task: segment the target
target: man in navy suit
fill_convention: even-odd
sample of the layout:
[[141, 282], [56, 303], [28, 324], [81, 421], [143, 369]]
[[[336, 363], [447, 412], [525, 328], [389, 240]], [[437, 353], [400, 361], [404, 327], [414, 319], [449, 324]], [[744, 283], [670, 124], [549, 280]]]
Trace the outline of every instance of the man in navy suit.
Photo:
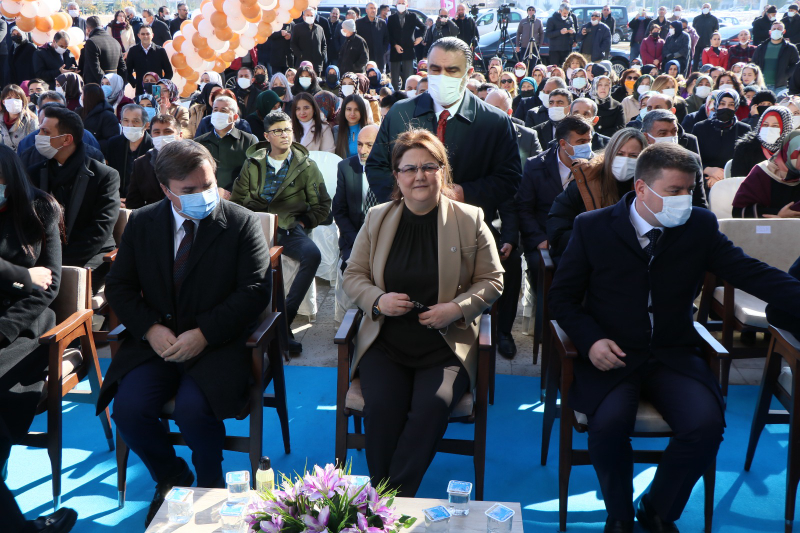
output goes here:
[[723, 437], [724, 406], [718, 382], [700, 355], [700, 339], [693, 326], [693, 303], [707, 271], [717, 275], [735, 286], [797, 317], [796, 303], [800, 297], [800, 281], [745, 254], [720, 233], [714, 214], [691, 204], [698, 163], [696, 156], [677, 145], [662, 142], [644, 149], [636, 164], [634, 189], [613, 206], [579, 215], [549, 294], [552, 315], [576, 345], [581, 356], [575, 363], [575, 379], [570, 397], [570, 407], [589, 416], [589, 452], [600, 483], [608, 514], [605, 532], [629, 532], [633, 530], [633, 466], [630, 440], [640, 395], [651, 401], [674, 432], [657, 470], [649, 492], [639, 502], [636, 516], [646, 530], [656, 532], [678, 532], [674, 522], [679, 518], [699, 477], [711, 466]]

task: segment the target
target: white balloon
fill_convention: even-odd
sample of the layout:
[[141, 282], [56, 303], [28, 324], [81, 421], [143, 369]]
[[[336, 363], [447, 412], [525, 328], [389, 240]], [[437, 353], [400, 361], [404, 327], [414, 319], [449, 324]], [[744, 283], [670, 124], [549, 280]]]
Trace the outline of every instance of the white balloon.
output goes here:
[[180, 74], [175, 74], [172, 79], [173, 83], [175, 84], [177, 88], [179, 93], [181, 92], [186, 84], [186, 79], [179, 75]]
[[39, 9], [39, 2], [23, 2], [20, 10], [20, 14], [25, 17], [30, 18], [37, 16]]
[[218, 51], [217, 49], [218, 54], [221, 54], [228, 51], [230, 48], [230, 42], [228, 41], [222, 41], [223, 45]]
[[245, 48], [244, 49], [241, 45], [234, 50], [234, 54], [236, 58], [243, 57], [249, 53], [249, 49]]
[[163, 47], [169, 57], [173, 57], [171, 56], [175, 54], [175, 51], [171, 40], [167, 41], [163, 44]]
[[252, 23], [248, 23], [248, 24], [244, 31], [243, 30], [242, 36], [250, 37], [254, 38], [258, 33], [258, 24]]
[[276, 14], [276, 18], [275, 21], [282, 25], [288, 23], [291, 19], [291, 17], [288, 11], [289, 10], [278, 10]]
[[223, 13], [229, 17], [241, 16], [241, 3], [237, 0], [224, 0], [223, 7]]
[[184, 30], [182, 31], [183, 35], [187, 41], [191, 42], [192, 38], [192, 36], [198, 31], [194, 28], [193, 24], [188, 24]]
[[239, 17], [228, 17], [227, 21], [229, 26], [235, 33], [239, 33], [243, 32], [246, 28], [248, 23], [244, 17], [242, 17], [240, 12]]
[[204, 61], [202, 68], [203, 71], [209, 71], [214, 69], [215, 63], [214, 61]]
[[50, 16], [57, 11], [53, 11], [48, 1], [40, 1], [38, 11], [36, 16], [43, 17]]
[[219, 53], [223, 53], [221, 52], [223, 45], [224, 41], [219, 40], [213, 33], [209, 35], [211, 36], [206, 37], [208, 45], [211, 49], [216, 51]]
[[201, 10], [198, 8], [191, 12], [190, 16], [190, 20], [195, 18], [196, 17], [201, 14]]
[[256, 45], [255, 40], [251, 37], [242, 36], [240, 39], [240, 47], [246, 51], [253, 49]]
[[55, 32], [48, 32], [46, 33], [34, 28], [30, 33], [33, 41], [35, 44], [40, 46], [50, 41]]
[[78, 27], [71, 27], [66, 30], [69, 36], [70, 40], [70, 45], [76, 45], [83, 43], [85, 40], [85, 32]]
[[13, 0], [2, 0], [2, 6], [5, 11], [10, 14], [15, 15], [20, 12], [21, 4]]
[[204, 60], [195, 53], [193, 52], [190, 54], [186, 54], [187, 65], [193, 69], [198, 71], [201, 70], [204, 62]]
[[312, 7], [316, 8], [320, 3], [320, 0], [309, 0], [309, 6]]
[[203, 6], [201, 11], [204, 18], [206, 20], [210, 19], [211, 15], [217, 10], [214, 8], [212, 1], [204, 5], [203, 5]]
[[258, 0], [258, 4], [265, 10], [270, 10], [275, 9], [275, 8], [278, 4], [278, 0]]
[[198, 33], [207, 39], [211, 36], [213, 38], [213, 32], [214, 28], [209, 19], [205, 18], [199, 23]]
[[46, 0], [49, 4], [50, 8], [53, 13], [56, 13], [61, 10], [61, 1], [59, 0]]
[[281, 31], [283, 25], [276, 20], [271, 23], [271, 28], [273, 33], [276, 32]]

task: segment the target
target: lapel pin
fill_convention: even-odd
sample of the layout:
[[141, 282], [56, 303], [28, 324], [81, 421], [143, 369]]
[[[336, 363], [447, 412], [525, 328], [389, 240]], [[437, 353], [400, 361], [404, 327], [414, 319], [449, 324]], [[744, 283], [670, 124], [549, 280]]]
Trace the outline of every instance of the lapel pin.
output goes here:
[[451, 247], [451, 252], [456, 252], [457, 250], [458, 249], [454, 246], [455, 247]]

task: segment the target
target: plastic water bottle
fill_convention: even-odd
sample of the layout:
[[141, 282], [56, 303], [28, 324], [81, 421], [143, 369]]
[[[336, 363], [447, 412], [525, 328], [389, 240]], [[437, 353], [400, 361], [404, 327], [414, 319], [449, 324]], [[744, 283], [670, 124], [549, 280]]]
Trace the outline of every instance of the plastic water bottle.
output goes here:
[[275, 476], [269, 457], [264, 456], [260, 460], [258, 469], [256, 473], [256, 490], [262, 493], [274, 490], [275, 482]]

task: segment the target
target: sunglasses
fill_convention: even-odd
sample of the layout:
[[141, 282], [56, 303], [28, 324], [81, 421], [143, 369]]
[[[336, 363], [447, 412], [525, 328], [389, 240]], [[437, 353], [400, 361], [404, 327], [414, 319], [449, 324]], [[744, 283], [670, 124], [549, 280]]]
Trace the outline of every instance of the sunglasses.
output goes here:
[[509, 79], [503, 79], [499, 82], [502, 84], [512, 84], [513, 82], [513, 80]]

